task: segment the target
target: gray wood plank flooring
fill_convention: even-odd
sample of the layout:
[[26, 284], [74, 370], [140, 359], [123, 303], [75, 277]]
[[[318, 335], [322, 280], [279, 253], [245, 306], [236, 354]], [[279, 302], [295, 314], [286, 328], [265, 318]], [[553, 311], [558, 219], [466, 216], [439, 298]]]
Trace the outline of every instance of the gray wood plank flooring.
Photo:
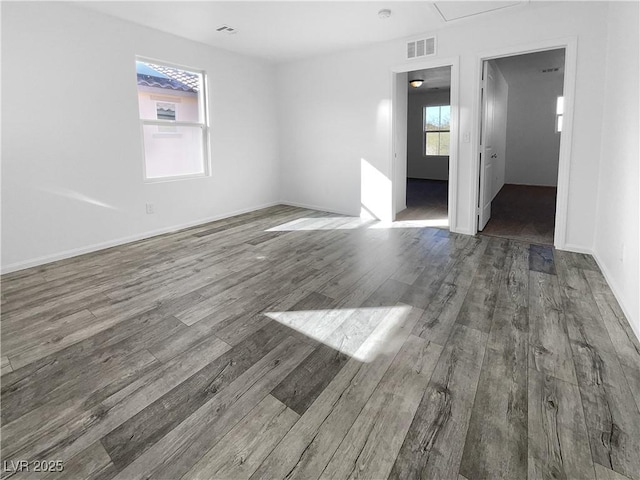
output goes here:
[[466, 438], [460, 473], [469, 478], [509, 479], [526, 477], [527, 435], [527, 362], [528, 348], [527, 344], [528, 316], [528, 252], [521, 245], [513, 244], [505, 264], [506, 271], [498, 290], [496, 304]]
[[[385, 479], [571, 479], [640, 480], [640, 345], [592, 257], [495, 237], [469, 237], [409, 224], [389, 228], [376, 222], [287, 206], [274, 207], [2, 276], [1, 377], [2, 478], [91, 479]], [[63, 472], [13, 471], [19, 460], [61, 460]]]

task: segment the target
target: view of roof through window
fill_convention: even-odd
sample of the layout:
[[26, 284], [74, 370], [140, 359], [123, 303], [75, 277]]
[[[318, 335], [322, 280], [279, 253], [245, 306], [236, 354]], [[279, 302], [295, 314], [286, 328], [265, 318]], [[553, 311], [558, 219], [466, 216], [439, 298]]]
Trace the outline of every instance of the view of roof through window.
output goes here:
[[200, 78], [199, 74], [171, 67], [140, 61], [136, 61], [137, 81], [138, 85], [153, 87], [164, 88], [189, 92], [197, 92], [199, 88]]

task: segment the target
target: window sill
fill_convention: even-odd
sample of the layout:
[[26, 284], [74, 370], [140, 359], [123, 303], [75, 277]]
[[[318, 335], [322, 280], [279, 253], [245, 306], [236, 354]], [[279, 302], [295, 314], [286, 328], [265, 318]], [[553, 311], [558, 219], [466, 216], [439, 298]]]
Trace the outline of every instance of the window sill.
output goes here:
[[150, 184], [161, 183], [173, 182], [177, 181], [194, 179], [205, 178], [212, 176], [205, 172], [206, 173], [193, 174], [189, 175], [173, 176], [162, 177], [144, 178], [144, 183]]

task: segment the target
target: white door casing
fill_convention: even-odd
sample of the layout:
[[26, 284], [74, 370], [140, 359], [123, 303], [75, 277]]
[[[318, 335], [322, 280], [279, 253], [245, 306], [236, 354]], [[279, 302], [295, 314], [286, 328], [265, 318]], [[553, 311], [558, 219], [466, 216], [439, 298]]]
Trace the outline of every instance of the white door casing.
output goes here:
[[483, 97], [482, 108], [482, 116], [480, 156], [480, 176], [478, 213], [479, 217], [478, 222], [478, 229], [483, 230], [491, 216], [491, 203], [493, 196], [492, 184], [494, 160], [497, 155], [494, 148], [495, 132], [495, 80], [496, 78], [494, 68], [489, 62], [485, 61], [483, 67], [483, 80], [482, 93]]
[[[395, 170], [393, 178], [406, 178], [407, 174], [407, 127], [408, 91], [408, 73], [405, 72], [396, 74], [395, 79], [397, 84], [394, 90], [395, 94], [393, 109], [393, 144], [393, 160], [395, 164]], [[406, 181], [402, 182], [398, 182], [393, 194], [395, 197], [393, 216], [406, 208]]]

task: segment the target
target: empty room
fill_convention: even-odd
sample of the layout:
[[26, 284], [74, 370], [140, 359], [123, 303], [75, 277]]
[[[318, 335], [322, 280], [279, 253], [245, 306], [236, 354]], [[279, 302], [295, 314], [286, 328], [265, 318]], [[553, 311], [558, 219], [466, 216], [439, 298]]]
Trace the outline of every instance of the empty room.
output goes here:
[[[7, 2], [1, 2], [2, 124], [0, 339], [1, 478], [92, 479], [540, 479], [640, 480], [640, 122], [640, 3], [619, 1], [534, 2], [308, 1]], [[542, 111], [545, 125], [532, 122]]]

